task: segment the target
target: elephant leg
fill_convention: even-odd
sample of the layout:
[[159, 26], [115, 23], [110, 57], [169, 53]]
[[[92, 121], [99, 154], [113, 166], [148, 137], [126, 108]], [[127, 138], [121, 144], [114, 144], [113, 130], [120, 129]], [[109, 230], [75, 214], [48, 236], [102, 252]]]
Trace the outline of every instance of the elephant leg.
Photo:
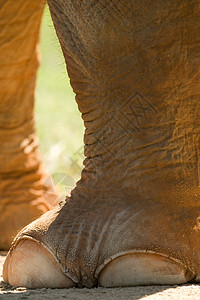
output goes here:
[[[45, 254], [48, 266], [60, 264], [60, 271], [67, 276], [65, 287], [75, 284], [79, 286], [126, 286], [152, 284], [177, 284], [199, 279], [200, 271], [200, 190], [199, 186], [200, 120], [200, 67], [199, 60], [200, 22], [200, 10], [199, 1], [133, 0], [100, 0], [48, 0], [53, 20], [64, 54], [68, 71], [85, 126], [85, 159], [81, 179], [71, 193], [69, 201], [51, 210], [29, 225], [17, 235], [7, 257], [4, 269], [4, 280], [14, 285], [25, 285], [29, 287], [41, 287], [41, 282], [37, 281], [35, 270], [31, 265], [31, 260], [40, 261]], [[48, 280], [42, 265], [37, 262], [37, 268], [44, 286], [52, 286], [52, 280]], [[33, 244], [43, 250], [36, 253], [30, 250]], [[30, 259], [20, 263], [21, 254]], [[62, 279], [59, 284], [56, 280], [54, 287], [63, 286]], [[19, 274], [15, 281], [14, 273]], [[28, 267], [31, 273], [25, 272]]]
[[34, 93], [38, 63], [38, 42], [41, 17], [44, 6], [44, 1], [25, 1], [21, 0], [17, 1], [7, 0], [9, 1], [0, 0], [0, 20], [1, 25], [0, 46], [0, 137], [1, 144], [0, 151], [0, 249], [9, 249], [13, 238], [19, 230], [46, 211], [51, 207], [45, 199], [48, 195], [48, 187], [44, 184], [47, 175], [43, 172], [40, 156], [38, 152], [38, 141], [35, 133], [33, 112], [34, 110]]

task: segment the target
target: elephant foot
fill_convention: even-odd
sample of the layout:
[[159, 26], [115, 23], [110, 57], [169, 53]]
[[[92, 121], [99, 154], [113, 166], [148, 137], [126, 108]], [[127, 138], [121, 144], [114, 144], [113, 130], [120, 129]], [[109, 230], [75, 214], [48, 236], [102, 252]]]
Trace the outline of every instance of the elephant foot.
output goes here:
[[[134, 251], [136, 252], [125, 253], [115, 258], [110, 258], [102, 265], [97, 268], [96, 272], [98, 279], [98, 285], [102, 287], [126, 287], [144, 285], [159, 285], [182, 284], [194, 279], [194, 274], [186, 269], [186, 267], [179, 261], [161, 254], [155, 253], [148, 251], [144, 252]], [[19, 242], [16, 248], [13, 252], [9, 252], [4, 267], [3, 273], [4, 281], [15, 287], [20, 286], [24, 286], [28, 288], [69, 288], [77, 286], [77, 285], [74, 281], [64, 274], [59, 264], [47, 249], [32, 239], [26, 239]]]
[[[84, 143], [84, 167], [81, 177], [68, 202], [51, 210], [22, 230], [16, 237], [6, 260], [4, 270], [4, 280], [14, 285], [23, 285], [31, 287], [96, 286], [123, 286], [147, 284], [172, 284], [183, 283], [200, 277], [200, 161], [199, 157], [200, 145], [199, 56], [199, 26], [197, 26], [200, 14], [198, 1], [157, 1], [152, 5], [147, 5], [148, 1], [76, 1], [48, 0], [52, 18], [60, 41], [72, 87], [83, 119], [85, 128]], [[34, 154], [35, 144], [28, 138], [19, 144], [24, 147], [23, 154], [30, 153], [30, 143]], [[32, 163], [35, 159], [33, 154], [27, 162]], [[23, 155], [22, 163], [27, 158]]]
[[[3, 280], [13, 286], [24, 286], [30, 288], [40, 288], [44, 287], [55, 288], [82, 286], [92, 287], [96, 286], [109, 287], [122, 287], [142, 285], [154, 285], [181, 284], [194, 280], [199, 273], [199, 259], [198, 248], [199, 238], [192, 233], [188, 234], [186, 224], [190, 224], [190, 220], [186, 217], [187, 222], [185, 224], [181, 217], [182, 210], [175, 213], [169, 208], [157, 205], [142, 208], [141, 204], [129, 206], [116, 204], [115, 208], [107, 203], [87, 203], [86, 209], [84, 201], [75, 201], [71, 199], [66, 203], [53, 209], [45, 214], [22, 230], [15, 239], [4, 264]], [[172, 225], [173, 230], [169, 230]]]

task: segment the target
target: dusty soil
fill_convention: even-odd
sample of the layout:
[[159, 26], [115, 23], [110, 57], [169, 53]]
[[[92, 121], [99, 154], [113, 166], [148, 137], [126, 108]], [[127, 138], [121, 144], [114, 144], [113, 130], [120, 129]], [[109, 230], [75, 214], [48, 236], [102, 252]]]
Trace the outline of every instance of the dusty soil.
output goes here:
[[196, 285], [191, 284], [179, 286], [160, 286], [142, 287], [124, 288], [106, 289], [102, 288], [88, 289], [43, 289], [31, 290], [23, 288], [24, 287], [13, 288], [2, 281], [2, 269], [3, 263], [5, 259], [6, 253], [4, 252], [0, 252], [0, 299], [32, 299], [37, 300], [44, 299], [53, 299], [84, 300], [102, 300], [106, 299], [113, 300], [132, 300], [143, 299], [147, 300], [158, 299], [172, 299], [177, 300], [192, 299], [190, 300], [200, 299], [200, 285], [194, 284]]

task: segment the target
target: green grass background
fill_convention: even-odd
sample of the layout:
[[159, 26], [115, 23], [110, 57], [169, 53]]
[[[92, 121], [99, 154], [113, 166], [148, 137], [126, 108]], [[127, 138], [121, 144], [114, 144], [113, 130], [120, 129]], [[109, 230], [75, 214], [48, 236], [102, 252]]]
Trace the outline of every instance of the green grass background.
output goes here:
[[82, 167], [83, 153], [83, 134], [84, 130], [80, 112], [78, 110], [75, 100], [75, 96], [70, 85], [63, 56], [51, 19], [48, 7], [46, 7], [42, 20], [40, 49], [41, 55], [41, 64], [38, 73], [36, 93], [36, 103], [35, 107], [36, 119], [36, 128], [40, 141], [40, 149], [46, 167], [56, 182], [63, 181], [63, 173], [64, 175], [65, 185], [69, 186], [69, 189], [75, 186], [75, 182], [79, 179]]

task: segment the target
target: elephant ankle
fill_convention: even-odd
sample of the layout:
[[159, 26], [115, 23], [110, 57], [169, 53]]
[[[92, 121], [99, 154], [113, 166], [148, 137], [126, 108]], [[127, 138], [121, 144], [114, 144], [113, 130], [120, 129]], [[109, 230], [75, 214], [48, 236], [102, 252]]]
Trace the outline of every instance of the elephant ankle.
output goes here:
[[25, 174], [9, 174], [5, 176], [0, 175], [0, 250], [6, 250], [10, 248], [13, 239], [20, 230], [34, 220], [49, 210], [55, 205], [59, 202], [59, 197], [58, 193], [53, 185], [52, 180], [46, 180], [51, 177], [48, 176], [39, 169], [39, 170], [28, 172]]
[[11, 203], [5, 206], [0, 204], [0, 250], [8, 250], [10, 247], [13, 240], [15, 236], [21, 229], [40, 216], [44, 213], [49, 210], [49, 206], [46, 201], [42, 198], [38, 198], [30, 202], [25, 201], [20, 203]]

